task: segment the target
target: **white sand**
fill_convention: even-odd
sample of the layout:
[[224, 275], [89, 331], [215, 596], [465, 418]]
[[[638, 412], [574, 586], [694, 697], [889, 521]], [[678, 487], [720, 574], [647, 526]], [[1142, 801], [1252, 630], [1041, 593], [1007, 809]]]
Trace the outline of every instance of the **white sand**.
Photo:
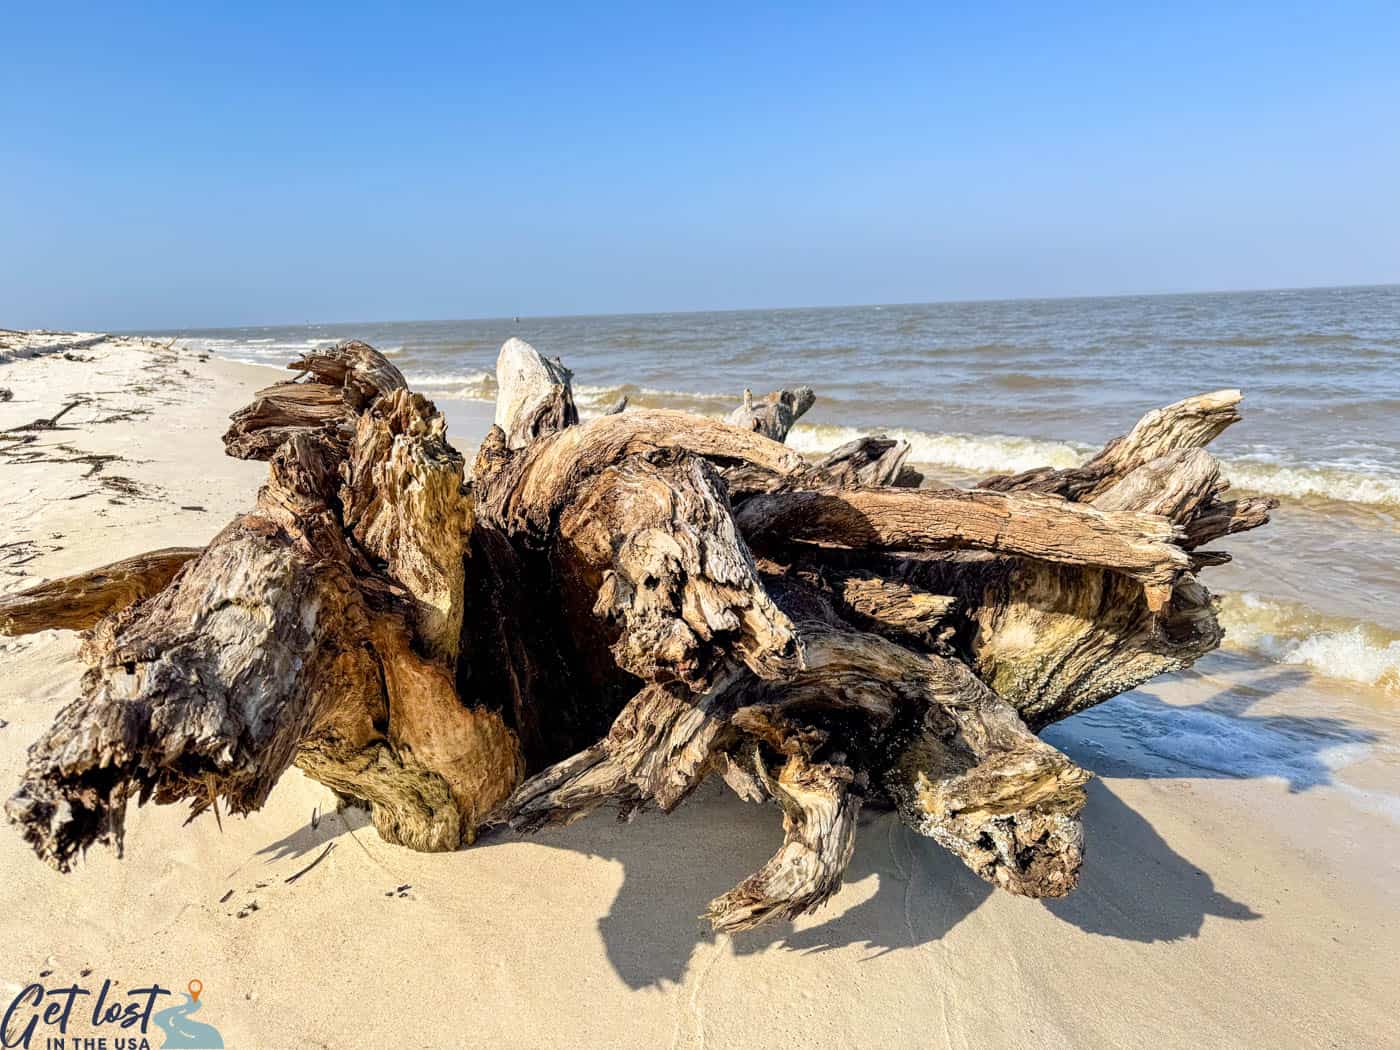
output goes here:
[[[1053, 740], [1103, 776], [1092, 785], [1085, 817], [1091, 849], [1079, 891], [1050, 905], [993, 892], [935, 846], [881, 814], [865, 818], [846, 885], [828, 907], [790, 927], [716, 938], [697, 917], [707, 900], [759, 866], [779, 839], [779, 815], [709, 789], [670, 816], [648, 815], [622, 826], [604, 816], [528, 839], [500, 835], [452, 855], [421, 855], [382, 843], [357, 812], [335, 813], [327, 792], [292, 770], [264, 810], [247, 819], [203, 817], [183, 829], [184, 809], [149, 807], [129, 814], [125, 860], [99, 850], [67, 877], [42, 866], [7, 825], [0, 828], [0, 1008], [45, 969], [44, 983], [204, 984], [200, 1020], [218, 1027], [232, 1050], [373, 1047], [1400, 1047], [1395, 988], [1399, 903], [1394, 717], [1371, 710], [1377, 739], [1359, 744], [1350, 728], [1369, 719], [1367, 696], [1321, 691], [1300, 673], [1219, 657], [1209, 674], [1185, 674], [1052, 729]], [[77, 395], [88, 399], [22, 451], [0, 458], [7, 497], [0, 529], [0, 588], [10, 590], [162, 545], [203, 543], [249, 501], [266, 468], [222, 456], [224, 419], [276, 373], [141, 342], [114, 340], [2, 364], [0, 431], [54, 415]], [[78, 691], [77, 637], [53, 632], [0, 642], [0, 797], [17, 784], [27, 746]], [[1180, 774], [1167, 743], [1220, 752], [1219, 769], [1239, 759], [1230, 731], [1253, 718], [1279, 746], [1238, 765], [1249, 778]], [[1288, 732], [1283, 717], [1339, 719], [1335, 749]], [[473, 442], [489, 423], [489, 406], [452, 405], [451, 422]], [[89, 478], [90, 462], [53, 463], [90, 454], [122, 456]], [[294, 884], [284, 882], [329, 844], [331, 854]], [[1146, 750], [1131, 739], [1156, 734]]]

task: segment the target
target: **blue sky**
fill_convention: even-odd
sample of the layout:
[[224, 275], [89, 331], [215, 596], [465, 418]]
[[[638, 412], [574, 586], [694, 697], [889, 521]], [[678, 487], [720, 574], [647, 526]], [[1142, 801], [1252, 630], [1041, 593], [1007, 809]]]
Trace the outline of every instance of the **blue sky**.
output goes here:
[[126, 328], [728, 308], [1400, 282], [1400, 7], [1392, 4], [1076, 5], [818, 5], [766, 7], [751, 4], [466, 6], [261, 5], [7, 5], [0, 23], [0, 326]]

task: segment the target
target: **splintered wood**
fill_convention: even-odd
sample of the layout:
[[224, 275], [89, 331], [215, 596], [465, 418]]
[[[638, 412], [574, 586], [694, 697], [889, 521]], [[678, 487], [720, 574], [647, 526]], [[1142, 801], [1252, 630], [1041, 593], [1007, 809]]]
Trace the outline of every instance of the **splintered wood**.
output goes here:
[[780, 443], [815, 398], [808, 387], [745, 400], [726, 421], [661, 410], [617, 411], [580, 423], [568, 369], [513, 338], [499, 355], [496, 424], [483, 441], [469, 480], [435, 407], [371, 346], [351, 341], [295, 360], [296, 378], [259, 392], [224, 436], [229, 455], [269, 462], [269, 478], [252, 507], [203, 548], [155, 551], [0, 600], [0, 630], [13, 634], [55, 628], [86, 631], [84, 688], [37, 743], [6, 811], [39, 856], [64, 871], [95, 841], [120, 847], [128, 800], [255, 810], [290, 764], [368, 808], [382, 837], [417, 850], [454, 850], [497, 824], [524, 830], [571, 822], [603, 806], [670, 811], [714, 773], [748, 801], [777, 803], [785, 837], [771, 860], [707, 908], [714, 927], [734, 931], [813, 910], [839, 888], [863, 805], [890, 808], [993, 885], [1034, 898], [1068, 894], [1082, 866], [1085, 771], [1034, 735], [1043, 726], [1199, 658], [1221, 642], [1211, 598], [1195, 574], [1229, 556], [1201, 545], [1267, 523], [1271, 500], [1221, 500], [1224, 484], [1206, 445], [1239, 417], [1239, 391], [1217, 391], [1155, 410], [1080, 467], [990, 478], [973, 491], [924, 488], [904, 442], [870, 435], [811, 462]]

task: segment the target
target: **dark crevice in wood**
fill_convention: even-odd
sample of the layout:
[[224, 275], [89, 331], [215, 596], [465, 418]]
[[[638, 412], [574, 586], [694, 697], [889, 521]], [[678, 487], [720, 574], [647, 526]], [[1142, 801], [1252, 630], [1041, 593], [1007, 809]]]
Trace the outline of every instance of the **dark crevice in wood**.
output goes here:
[[[156, 552], [0, 599], [0, 630], [13, 633], [57, 626], [85, 630], [83, 691], [36, 744], [7, 814], [39, 855], [65, 871], [92, 842], [121, 845], [127, 800], [189, 803], [193, 813], [255, 810], [290, 763], [346, 798], [363, 800], [383, 837], [418, 850], [454, 850], [494, 823], [526, 830], [574, 821], [600, 808], [672, 810], [715, 773], [745, 799], [777, 805], [784, 839], [771, 861], [708, 906], [715, 928], [734, 931], [816, 909], [840, 886], [863, 806], [893, 807], [910, 827], [945, 846], [982, 879], [1016, 894], [1055, 897], [1074, 888], [1085, 853], [1080, 816], [1088, 774], [1034, 735], [1036, 730], [1164, 672], [1186, 667], [1221, 641], [1211, 597], [1195, 575], [1228, 556], [1200, 545], [1266, 523], [1272, 500], [1221, 500], [1225, 486], [1205, 445], [1238, 417], [1239, 393], [1227, 390], [1156, 410], [1081, 467], [990, 478], [976, 491], [919, 488], [906, 443], [871, 435], [811, 463], [779, 442], [814, 398], [806, 387], [745, 401], [730, 423], [674, 412], [634, 409], [579, 422], [568, 368], [511, 339], [499, 357], [497, 423], [481, 442], [469, 485], [435, 406], [410, 390], [389, 359], [357, 341], [311, 352], [292, 363], [297, 377], [259, 392], [224, 435], [228, 454], [268, 462], [269, 477], [254, 504], [201, 550]], [[8, 434], [8, 455], [35, 436]]]

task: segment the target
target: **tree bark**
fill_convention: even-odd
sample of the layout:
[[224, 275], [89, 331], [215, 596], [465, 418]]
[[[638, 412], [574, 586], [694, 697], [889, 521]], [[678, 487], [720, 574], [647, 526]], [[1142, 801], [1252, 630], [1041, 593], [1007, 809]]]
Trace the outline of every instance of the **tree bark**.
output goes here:
[[863, 805], [885, 803], [992, 884], [1024, 896], [1060, 896], [1074, 888], [1083, 859], [1084, 772], [1032, 731], [1205, 654], [1221, 640], [1210, 597], [1195, 574], [1226, 556], [1195, 547], [1266, 521], [1271, 500], [1222, 501], [1219, 470], [1203, 446], [1238, 417], [1238, 392], [1202, 395], [1151, 413], [1082, 467], [989, 479], [977, 490], [920, 489], [904, 443], [868, 437], [812, 463], [779, 442], [813, 397], [806, 388], [745, 402], [731, 423], [662, 410], [634, 410], [579, 422], [568, 369], [512, 338], [497, 359], [497, 423], [482, 441], [469, 484], [434, 405], [410, 390], [393, 364], [363, 343], [347, 343], [294, 361], [299, 378], [259, 392], [224, 437], [230, 455], [269, 461], [270, 475], [255, 504], [202, 549], [158, 552], [0, 600], [0, 629], [13, 633], [55, 626], [86, 630], [84, 690], [35, 746], [8, 813], [39, 855], [65, 871], [93, 841], [120, 845], [127, 799], [254, 810], [291, 763], [344, 795], [366, 801], [384, 838], [420, 850], [456, 849], [485, 827], [565, 825], [603, 806], [670, 811], [714, 773], [747, 800], [777, 803], [784, 842], [768, 863], [708, 907], [715, 927], [735, 931], [816, 908], [840, 886]]

